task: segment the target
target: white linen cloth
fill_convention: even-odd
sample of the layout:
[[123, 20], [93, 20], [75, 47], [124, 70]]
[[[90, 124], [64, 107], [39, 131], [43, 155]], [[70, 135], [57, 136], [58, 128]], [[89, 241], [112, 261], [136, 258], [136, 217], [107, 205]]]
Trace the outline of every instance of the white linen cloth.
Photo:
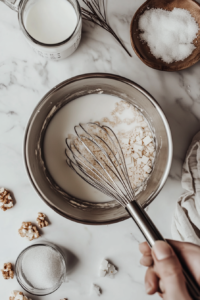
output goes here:
[[172, 233], [172, 237], [177, 240], [191, 242], [200, 245], [200, 132], [198, 132], [193, 139], [187, 153], [182, 172], [182, 187], [186, 190], [179, 199], [176, 205], [176, 209], [173, 218], [172, 227], [171, 229]]

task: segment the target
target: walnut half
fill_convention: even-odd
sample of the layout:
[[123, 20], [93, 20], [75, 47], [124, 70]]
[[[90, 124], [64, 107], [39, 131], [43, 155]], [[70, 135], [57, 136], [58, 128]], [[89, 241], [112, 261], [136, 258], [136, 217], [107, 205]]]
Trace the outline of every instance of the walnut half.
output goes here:
[[30, 241], [34, 240], [32, 239], [37, 239], [40, 235], [38, 231], [36, 226], [33, 226], [31, 222], [23, 222], [21, 227], [18, 231], [21, 237], [25, 237]]
[[47, 227], [49, 224], [47, 220], [45, 220], [46, 216], [44, 213], [39, 212], [38, 215], [37, 220], [36, 220], [38, 225], [40, 228]]
[[31, 299], [27, 297], [21, 292], [17, 291], [13, 291], [10, 296], [9, 299], [10, 300], [31, 300]]
[[4, 188], [0, 188], [0, 208], [4, 211], [5, 211], [12, 208], [14, 204], [14, 202], [9, 191]]
[[13, 268], [11, 263], [5, 263], [3, 269], [1, 271], [4, 278], [5, 279], [11, 279], [9, 278], [13, 279], [14, 275], [14, 273]]

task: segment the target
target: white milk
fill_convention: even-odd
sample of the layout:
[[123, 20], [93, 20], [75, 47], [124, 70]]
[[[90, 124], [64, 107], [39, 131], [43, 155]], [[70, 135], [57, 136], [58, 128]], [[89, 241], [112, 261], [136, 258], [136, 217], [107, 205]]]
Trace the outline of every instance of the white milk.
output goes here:
[[65, 150], [67, 147], [65, 143], [65, 140], [68, 134], [74, 134], [74, 126], [81, 122], [86, 123], [90, 121], [96, 121], [107, 116], [108, 118], [114, 109], [117, 101], [118, 103], [121, 99], [112, 96], [95, 94], [81, 97], [64, 106], [54, 117], [51, 121], [46, 132], [44, 142], [44, 153], [46, 164], [51, 175], [59, 186], [72, 195], [81, 199], [93, 202], [104, 202], [110, 200], [110, 198], [92, 187], [78, 176], [74, 171], [69, 168], [66, 162]]
[[[71, 169], [67, 165], [66, 160], [65, 149], [67, 148], [65, 140], [69, 134], [75, 134], [74, 130], [74, 126], [80, 123], [86, 123], [90, 121], [101, 121], [106, 118], [107, 118], [111, 121], [118, 119], [117, 125], [114, 127], [105, 121], [102, 122], [113, 128], [116, 134], [120, 132], [127, 132], [135, 129], [133, 128], [141, 125], [137, 121], [137, 120], [129, 122], [134, 117], [131, 113], [131, 110], [127, 108], [123, 113], [120, 111], [116, 111], [117, 104], [123, 100], [113, 96], [102, 94], [94, 94], [92, 95], [87, 95], [79, 98], [71, 102], [58, 111], [58, 112], [51, 121], [47, 129], [44, 140], [44, 154], [47, 167], [52, 177], [59, 186], [72, 195], [83, 200], [94, 202], [103, 202], [111, 200], [110, 198], [92, 187], [82, 179]], [[112, 113], [115, 109], [115, 114]]]
[[71, 36], [74, 31], [77, 24], [77, 16], [75, 11], [72, 5], [66, 0], [38, 0], [30, 7], [26, 18], [25, 25], [26, 29], [31, 36], [36, 40], [42, 43], [49, 44], [56, 44], [61, 42], [67, 39]]

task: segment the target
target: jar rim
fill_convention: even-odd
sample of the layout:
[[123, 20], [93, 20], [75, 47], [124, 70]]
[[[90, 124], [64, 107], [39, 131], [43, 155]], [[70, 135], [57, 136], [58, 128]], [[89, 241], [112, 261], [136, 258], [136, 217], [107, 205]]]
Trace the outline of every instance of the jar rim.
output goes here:
[[[75, 1], [77, 6], [77, 11], [75, 8], [75, 11], [77, 15], [77, 23], [75, 28], [71, 35], [66, 39], [58, 43], [52, 44], [43, 43], [37, 40], [30, 35], [25, 26], [23, 16], [25, 8], [29, 0], [22, 0], [19, 5], [18, 14], [18, 18], [21, 29], [25, 36], [34, 43], [41, 46], [51, 48], [51, 47], [55, 47], [63, 45], [67, 42], [71, 40], [71, 39], [74, 35], [80, 23], [82, 18], [81, 15], [81, 8], [79, 3], [78, 0], [73, 0]], [[73, 7], [74, 7], [73, 2], [72, 4], [71, 0], [65, 0], [69, 2], [70, 2]]]
[[[55, 292], [61, 285], [64, 281], [66, 276], [66, 263], [65, 256], [61, 248], [55, 244], [51, 242], [45, 241], [44, 240], [35, 243], [29, 246], [22, 250], [18, 256], [16, 261], [15, 266], [16, 277], [18, 282], [23, 289], [30, 294], [34, 295], [35, 296], [42, 296], [49, 295]], [[56, 285], [51, 288], [41, 289], [34, 288], [34, 291], [30, 290], [21, 280], [22, 268], [21, 262], [25, 253], [31, 249], [35, 247], [39, 247], [41, 246], [46, 246], [52, 249], [58, 253], [60, 254], [61, 259], [63, 266], [63, 272], [62, 276]]]

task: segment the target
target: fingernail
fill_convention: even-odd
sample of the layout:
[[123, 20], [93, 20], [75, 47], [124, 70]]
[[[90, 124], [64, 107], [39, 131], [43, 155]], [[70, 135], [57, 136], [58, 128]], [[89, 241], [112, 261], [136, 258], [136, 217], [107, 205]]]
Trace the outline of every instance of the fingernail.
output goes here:
[[170, 257], [174, 254], [172, 249], [169, 244], [166, 243], [168, 242], [160, 241], [156, 241], [152, 249], [155, 255], [158, 260], [164, 260]]
[[145, 289], [147, 294], [151, 292], [152, 288], [151, 284], [148, 283], [150, 282], [146, 282], [145, 285]]

